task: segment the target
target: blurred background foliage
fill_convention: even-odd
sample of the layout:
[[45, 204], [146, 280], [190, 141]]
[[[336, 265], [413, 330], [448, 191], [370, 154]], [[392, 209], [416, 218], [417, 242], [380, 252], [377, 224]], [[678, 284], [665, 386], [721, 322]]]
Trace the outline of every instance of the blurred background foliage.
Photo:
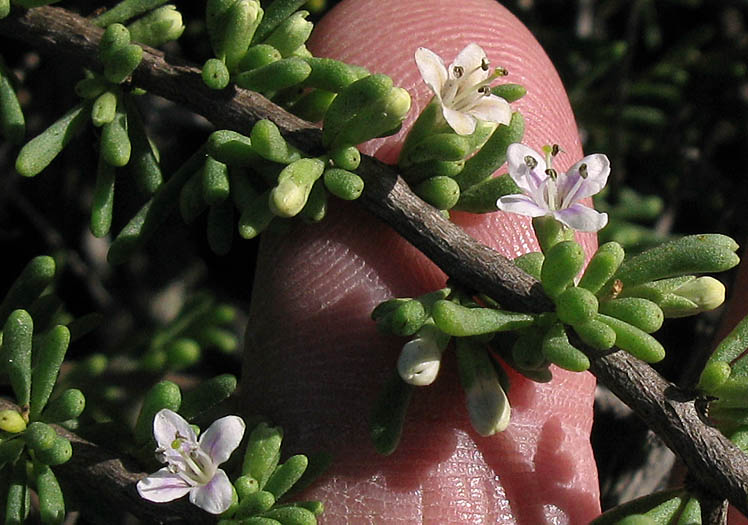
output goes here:
[[[587, 152], [606, 152], [613, 166], [610, 188], [597, 205], [611, 213], [611, 226], [601, 233], [601, 240], [619, 240], [631, 252], [674, 235], [704, 232], [726, 233], [744, 245], [748, 239], [745, 204], [748, 200], [748, 0], [506, 0], [504, 4], [531, 29], [553, 60], [568, 90]], [[156, 335], [168, 332], [197, 290], [211, 290], [202, 300], [230, 306], [237, 311], [230, 324], [239, 348], [249, 303], [258, 241], [235, 239], [229, 256], [218, 257], [209, 250], [205, 234], [205, 215], [187, 227], [175, 214], [162, 231], [170, 231], [126, 263], [112, 268], [105, 260], [109, 239], [95, 239], [88, 230], [88, 212], [96, 171], [95, 130], [88, 128], [43, 174], [28, 180], [13, 174], [17, 146], [0, 141], [0, 237], [5, 271], [0, 278], [0, 292], [5, 290], [30, 258], [43, 253], [55, 256], [58, 268], [55, 291], [72, 317], [100, 311], [102, 326], [76, 342], [67, 357], [82, 362], [96, 358], [99, 393], [85, 392], [93, 405], [92, 418], [119, 418], [157, 378], [170, 373], [186, 384], [222, 373], [240, 374], [239, 352], [209, 351], [176, 370], [145, 366], [142, 361]], [[604, 507], [632, 497], [625, 487], [633, 482], [644, 493], [666, 481], [666, 463], [671, 461], [642, 425], [601, 392], [594, 440], [601, 471]], [[27, 119], [27, 137], [33, 137], [78, 101], [72, 87], [82, 76], [79, 68], [66, 58], [41, 56], [16, 41], [0, 38], [3, 59], [19, 80], [18, 91]], [[204, 120], [164, 100], [146, 95], [138, 99], [149, 133], [161, 151], [163, 172], [167, 178], [204, 140], [213, 128]], [[667, 323], [658, 336], [670, 353], [658, 367], [670, 380], [689, 385], [719, 320], [718, 313]], [[168, 43], [164, 50], [201, 63], [212, 54], [204, 34], [203, 2], [180, 2], [187, 29], [179, 41]], [[113, 233], [119, 231], [146, 199], [128, 176], [118, 177]], [[58, 5], [88, 16], [101, 4], [92, 0], [65, 0]], [[314, 20], [336, 3], [316, 0], [308, 4]]]

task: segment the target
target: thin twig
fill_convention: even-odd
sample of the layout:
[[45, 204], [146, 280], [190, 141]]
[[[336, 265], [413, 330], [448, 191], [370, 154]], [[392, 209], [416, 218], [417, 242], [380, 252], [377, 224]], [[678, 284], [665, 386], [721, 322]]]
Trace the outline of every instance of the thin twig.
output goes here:
[[[467, 287], [486, 293], [511, 309], [535, 312], [550, 310], [551, 303], [542, 293], [538, 283], [518, 269], [504, 257], [477, 242], [416, 197], [392, 168], [367, 157], [358, 172], [366, 181], [365, 192], [359, 201], [362, 206], [392, 227], [435, 262], [447, 274]], [[601, 356], [589, 349], [584, 349], [592, 358], [591, 370], [596, 377], [636, 412], [686, 464], [699, 487], [707, 487], [710, 493], [726, 498], [742, 512], [748, 515], [748, 458], [715, 429], [701, 421], [691, 398], [666, 381], [647, 365], [620, 351]], [[260, 95], [233, 87], [216, 93], [203, 85], [197, 68], [146, 47], [143, 60], [133, 75], [133, 84], [178, 103], [206, 117], [219, 127], [247, 133], [257, 120], [267, 118], [276, 123], [287, 138], [307, 153], [315, 154], [320, 152], [320, 135], [317, 129], [277, 107]], [[0, 22], [0, 34], [25, 41], [43, 52], [71, 55], [82, 65], [98, 70], [97, 47], [101, 30], [80, 17], [60, 8], [46, 7], [15, 13]], [[85, 476], [88, 466], [82, 464], [78, 475]], [[106, 491], [110, 486], [102, 481], [101, 490]]]

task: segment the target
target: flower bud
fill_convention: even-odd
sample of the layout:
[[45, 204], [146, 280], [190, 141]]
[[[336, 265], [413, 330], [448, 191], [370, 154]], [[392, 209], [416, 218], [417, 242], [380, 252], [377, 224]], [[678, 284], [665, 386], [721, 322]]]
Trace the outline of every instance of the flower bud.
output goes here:
[[725, 298], [725, 287], [721, 282], [709, 276], [692, 279], [666, 295], [660, 305], [666, 317], [681, 317], [693, 315], [705, 311], [713, 310], [722, 304]]
[[166, 5], [152, 11], [146, 15], [127, 26], [130, 32], [131, 39], [153, 47], [157, 47], [169, 41], [175, 40], [180, 37], [185, 28], [182, 21], [182, 16], [174, 5]]
[[310, 12], [301, 10], [296, 12], [281, 23], [270, 35], [263, 43], [271, 45], [280, 51], [281, 55], [285, 57], [290, 55], [308, 39], [313, 28], [312, 22], [307, 21], [306, 18]]
[[417, 386], [428, 386], [436, 379], [440, 366], [442, 352], [450, 339], [440, 332], [432, 322], [423, 326], [416, 337], [404, 345], [400, 354], [397, 365], [398, 372], [405, 383]]
[[15, 410], [9, 409], [0, 411], [0, 430], [11, 433], [18, 433], [24, 431], [26, 428], [26, 422], [21, 414]]
[[460, 381], [466, 394], [466, 402], [472, 426], [481, 436], [489, 436], [506, 429], [509, 423], [511, 411], [509, 401], [500, 383], [492, 362], [485, 349], [475, 345], [467, 338], [458, 338], [457, 343], [457, 353]]

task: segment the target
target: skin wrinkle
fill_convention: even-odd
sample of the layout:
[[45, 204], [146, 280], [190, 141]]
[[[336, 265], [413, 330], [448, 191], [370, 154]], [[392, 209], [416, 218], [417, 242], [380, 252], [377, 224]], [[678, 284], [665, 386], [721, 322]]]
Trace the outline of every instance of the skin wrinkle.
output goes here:
[[[245, 402], [284, 426], [286, 451], [306, 453], [323, 447], [337, 454], [331, 474], [303, 497], [324, 499], [327, 509], [320, 523], [516, 523], [508, 515], [513, 511], [524, 525], [545, 523], [544, 508], [556, 516], [555, 504], [568, 513], [568, 523], [584, 523], [597, 513], [596, 477], [585, 430], [590, 428], [592, 377], [557, 371], [555, 383], [568, 390], [570, 398], [546, 385], [533, 385], [514, 376], [510, 398], [515, 409], [511, 425], [504, 434], [483, 439], [470, 429], [463, 394], [456, 379], [453, 354], [449, 353], [434, 386], [416, 392], [399, 450], [388, 458], [377, 456], [367, 441], [365, 419], [382, 382], [390, 373], [404, 339], [380, 336], [369, 319], [370, 306], [391, 296], [415, 296], [443, 285], [443, 275], [412, 247], [353, 205], [332, 201], [329, 216], [318, 225], [297, 227], [290, 238], [264, 236], [254, 292], [251, 311]], [[459, 13], [446, 7], [443, 16], [427, 21], [426, 13], [435, 7], [435, 0], [410, 0], [405, 7], [420, 9], [422, 19], [413, 25], [400, 2], [362, 0], [337, 7], [350, 12], [353, 22], [343, 25], [347, 34], [324, 40], [319, 35], [327, 31], [320, 23], [310, 48], [319, 56], [333, 56], [396, 76], [396, 84], [414, 90], [414, 99], [425, 105], [431, 94], [418, 75], [410, 49], [403, 45], [383, 54], [380, 46], [413, 40], [416, 30], [425, 35], [422, 44], [440, 54], [448, 64], [469, 40], [478, 40], [494, 64], [513, 68], [519, 75], [505, 80], [515, 83], [529, 63], [545, 84], [542, 89], [533, 89], [518, 106], [538, 130], [533, 131], [528, 121], [527, 143], [535, 149], [556, 138], [566, 151], [556, 159], [560, 170], [582, 157], [575, 126], [558, 78], [543, 52], [530, 44], [528, 31], [508, 26], [497, 41], [496, 16], [506, 16], [492, 0], [461, 1]], [[497, 213], [479, 217], [455, 213], [468, 232], [510, 257], [537, 248], [528, 220]], [[556, 480], [538, 474], [548, 467], [538, 449], [546, 413], [564, 410], [562, 457], [571, 457], [587, 476], [566, 499]], [[472, 20], [459, 31], [445, 31], [442, 25], [467, 12]], [[383, 41], [381, 27], [404, 27]], [[328, 55], [315, 46], [334, 46], [344, 54]], [[337, 299], [327, 290], [314, 301], [320, 286], [334, 287]], [[366, 4], [372, 6], [364, 17], [353, 13]], [[550, 105], [538, 99], [544, 94], [560, 101]], [[550, 122], [548, 115], [565, 115], [565, 122]], [[350, 272], [343, 285], [330, 282]], [[586, 236], [588, 254], [595, 237]], [[572, 434], [566, 426], [586, 429]], [[498, 476], [505, 486], [493, 482]]]

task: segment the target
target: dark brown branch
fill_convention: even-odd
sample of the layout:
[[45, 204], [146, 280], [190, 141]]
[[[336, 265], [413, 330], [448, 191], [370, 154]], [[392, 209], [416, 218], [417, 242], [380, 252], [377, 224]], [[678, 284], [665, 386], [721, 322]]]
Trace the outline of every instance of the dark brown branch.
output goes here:
[[[450, 276], [470, 288], [486, 293], [512, 309], [535, 312], [548, 310], [551, 306], [536, 282], [500, 255], [478, 243], [417, 198], [391, 168], [365, 157], [359, 172], [367, 184], [359, 203], [370, 212], [388, 224], [422, 251]], [[644, 420], [686, 464], [700, 488], [720, 497], [726, 497], [742, 512], [748, 515], [748, 458], [718, 432], [701, 421], [691, 400], [647, 365], [622, 352], [601, 356], [590, 351], [593, 373]], [[206, 117], [219, 127], [247, 133], [258, 119], [272, 119], [297, 146], [312, 154], [320, 151], [319, 131], [274, 105], [259, 95], [243, 90], [231, 88], [220, 92], [211, 91], [203, 85], [197, 68], [147, 48], [142, 62], [133, 75], [133, 84], [180, 104]], [[14, 14], [0, 22], [0, 34], [26, 41], [37, 49], [49, 53], [67, 53], [91, 69], [100, 69], [97, 59], [97, 42], [102, 30], [89, 24], [86, 20], [59, 8], [46, 7]], [[111, 482], [100, 476], [99, 492], [122, 486], [115, 483], [116, 475], [110, 471]], [[71, 464], [71, 476], [76, 465], [81, 469], [76, 476], [87, 476], [93, 465]]]

